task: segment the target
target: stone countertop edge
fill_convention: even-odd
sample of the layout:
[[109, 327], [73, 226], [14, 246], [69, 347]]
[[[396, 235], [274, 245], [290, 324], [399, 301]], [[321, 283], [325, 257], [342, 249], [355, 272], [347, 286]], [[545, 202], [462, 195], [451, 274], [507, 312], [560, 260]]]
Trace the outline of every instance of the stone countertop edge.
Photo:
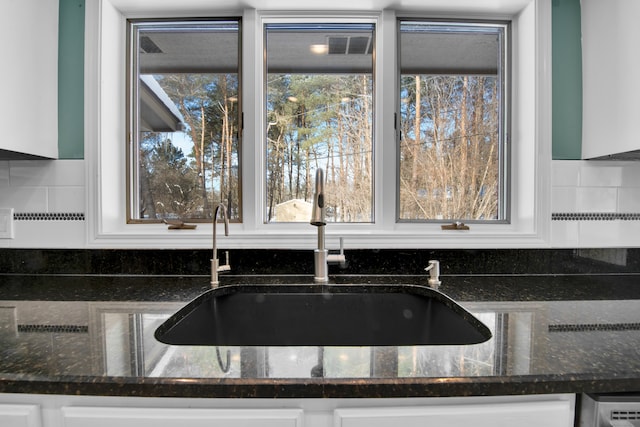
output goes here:
[[33, 379], [0, 377], [0, 393], [50, 394], [67, 395], [140, 397], [227, 398], [400, 398], [423, 397], [452, 397], [577, 393], [613, 393], [640, 390], [640, 377], [603, 376], [602, 375], [541, 375], [490, 377], [462, 377], [387, 379], [381, 378], [367, 379], [210, 379], [95, 377], [63, 377], [56, 379]]

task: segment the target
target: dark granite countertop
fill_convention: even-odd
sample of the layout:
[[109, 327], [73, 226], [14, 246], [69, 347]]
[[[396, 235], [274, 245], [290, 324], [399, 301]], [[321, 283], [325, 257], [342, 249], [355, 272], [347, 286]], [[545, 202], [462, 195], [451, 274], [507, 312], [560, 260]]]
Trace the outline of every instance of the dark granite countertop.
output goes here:
[[[307, 398], [354, 397], [410, 397], [640, 391], [640, 275], [444, 275], [441, 290], [473, 313], [493, 331], [493, 338], [482, 344], [463, 346], [346, 347], [220, 347], [170, 346], [157, 342], [152, 335], [158, 324], [208, 288], [207, 276], [5, 275], [0, 275], [0, 392], [137, 396]], [[311, 276], [224, 276], [222, 284], [309, 283]], [[361, 276], [343, 275], [330, 278], [337, 283], [396, 283], [419, 284], [426, 278], [415, 276]], [[222, 370], [228, 360], [228, 372]]]

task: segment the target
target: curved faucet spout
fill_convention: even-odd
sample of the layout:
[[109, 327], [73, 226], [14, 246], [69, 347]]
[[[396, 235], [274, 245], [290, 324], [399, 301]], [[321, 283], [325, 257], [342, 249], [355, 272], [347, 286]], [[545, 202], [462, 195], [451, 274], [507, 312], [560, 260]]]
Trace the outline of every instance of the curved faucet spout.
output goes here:
[[219, 262], [217, 254], [217, 231], [216, 233], [217, 226], [218, 213], [221, 209], [225, 228], [225, 236], [229, 236], [229, 221], [226, 207], [222, 202], [216, 206], [213, 215], [212, 223], [213, 231], [213, 249], [211, 263], [211, 286], [215, 288], [219, 285], [218, 272], [231, 270], [228, 261], [228, 251], [225, 265], [219, 265]]

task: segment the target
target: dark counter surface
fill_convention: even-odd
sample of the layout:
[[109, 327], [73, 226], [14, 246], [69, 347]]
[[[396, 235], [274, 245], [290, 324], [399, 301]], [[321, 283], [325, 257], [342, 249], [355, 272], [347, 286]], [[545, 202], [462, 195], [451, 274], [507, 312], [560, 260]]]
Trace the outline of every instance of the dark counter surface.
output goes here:
[[[459, 302], [493, 330], [493, 338], [482, 344], [463, 346], [353, 347], [218, 347], [166, 346], [152, 338], [156, 327], [186, 303], [208, 289], [207, 276], [144, 276], [20, 275], [0, 274], [0, 392], [138, 396], [308, 398], [327, 397], [410, 397], [640, 391], [640, 275], [443, 275], [440, 291]], [[312, 276], [223, 276], [222, 284], [309, 283]], [[395, 283], [424, 284], [425, 276], [341, 276], [330, 277], [336, 283]]]

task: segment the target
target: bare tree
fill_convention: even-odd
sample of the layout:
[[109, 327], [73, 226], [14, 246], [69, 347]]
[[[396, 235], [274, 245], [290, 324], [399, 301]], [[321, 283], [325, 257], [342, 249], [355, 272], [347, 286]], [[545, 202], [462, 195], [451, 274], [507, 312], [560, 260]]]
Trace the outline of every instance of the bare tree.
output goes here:
[[492, 219], [497, 218], [499, 177], [498, 140], [498, 104], [495, 78], [487, 76], [404, 76], [403, 89], [409, 105], [403, 106], [401, 130], [400, 177], [400, 216], [404, 219], [441, 219], [446, 220], [469, 219]]
[[[327, 170], [327, 190], [328, 220], [341, 221], [370, 221], [372, 217], [372, 112], [371, 103], [372, 81], [369, 75], [270, 75], [268, 87], [269, 126], [267, 130], [268, 142], [268, 212], [277, 204], [293, 198], [312, 199], [312, 171], [321, 166]], [[276, 192], [276, 188], [289, 188], [288, 192]], [[287, 180], [276, 185], [273, 180]], [[272, 219], [269, 213], [268, 220]]]

